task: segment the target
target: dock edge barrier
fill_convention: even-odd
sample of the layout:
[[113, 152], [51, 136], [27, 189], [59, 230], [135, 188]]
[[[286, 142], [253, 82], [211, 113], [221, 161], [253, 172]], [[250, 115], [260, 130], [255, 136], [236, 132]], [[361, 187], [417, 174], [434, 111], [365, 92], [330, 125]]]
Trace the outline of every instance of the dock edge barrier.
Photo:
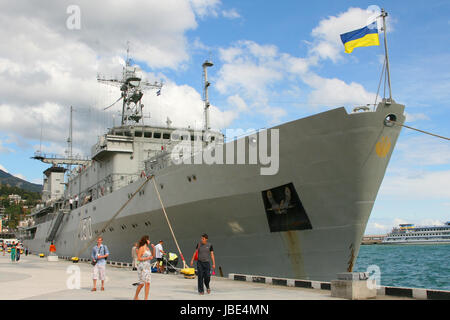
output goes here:
[[[124, 268], [130, 268], [132, 267], [132, 263], [121, 262], [111, 261], [107, 261], [107, 265], [110, 265], [115, 267]], [[58, 256], [59, 259], [71, 261], [72, 257], [62, 256]], [[90, 263], [91, 261], [91, 259], [81, 258], [79, 258], [79, 262], [83, 262]]]
[[[237, 274], [230, 273], [228, 277], [230, 280], [258, 283], [291, 287], [316, 289], [325, 290], [331, 290], [331, 282], [326, 282], [283, 278], [262, 276]], [[430, 289], [396, 287], [386, 286], [380, 286], [377, 290], [377, 296], [386, 296], [405, 297], [424, 300], [450, 300], [450, 291]]]

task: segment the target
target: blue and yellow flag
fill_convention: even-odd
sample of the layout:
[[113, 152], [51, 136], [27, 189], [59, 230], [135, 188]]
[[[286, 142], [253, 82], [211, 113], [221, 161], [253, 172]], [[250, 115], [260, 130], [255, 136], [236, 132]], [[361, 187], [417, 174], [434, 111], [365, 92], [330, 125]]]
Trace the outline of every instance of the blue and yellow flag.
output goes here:
[[377, 24], [378, 23], [374, 22], [373, 23], [363, 28], [346, 33], [340, 35], [342, 41], [345, 47], [345, 53], [351, 53], [355, 47], [380, 46]]

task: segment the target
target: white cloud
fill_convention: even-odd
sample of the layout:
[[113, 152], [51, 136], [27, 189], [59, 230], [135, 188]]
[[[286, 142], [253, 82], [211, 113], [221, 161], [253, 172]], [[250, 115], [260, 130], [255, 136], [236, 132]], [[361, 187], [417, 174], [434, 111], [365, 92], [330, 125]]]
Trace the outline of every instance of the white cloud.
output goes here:
[[440, 226], [445, 224], [442, 221], [433, 219], [423, 219], [425, 220], [421, 220], [417, 225], [422, 226]]
[[395, 218], [393, 221], [394, 226], [399, 226], [397, 225], [411, 223], [410, 221], [407, 221], [403, 219], [399, 218]]
[[245, 101], [238, 95], [235, 95], [228, 97], [227, 102], [228, 100], [228, 103], [236, 107], [239, 112], [248, 111], [249, 109], [249, 108]]
[[[2, 99], [0, 106], [0, 128], [17, 142], [21, 140], [39, 140], [42, 127], [43, 150], [63, 154], [67, 148], [65, 142], [69, 128], [69, 106], [74, 105], [74, 141], [77, 151], [89, 154], [91, 144], [95, 142], [97, 135], [102, 134], [105, 128], [112, 125], [111, 115], [121, 108], [116, 106], [105, 112], [103, 108], [115, 101], [120, 95], [117, 89], [96, 83], [97, 73], [106, 78], [120, 77], [126, 51], [126, 41], [130, 41], [130, 52], [133, 59], [145, 63], [153, 69], [164, 68], [182, 69], [184, 63], [189, 60], [186, 32], [197, 27], [196, 15], [211, 14], [220, 7], [221, 2], [213, 0], [169, 0], [163, 1], [149, 0], [144, 3], [135, 0], [105, 4], [84, 0], [77, 1], [81, 12], [81, 30], [69, 30], [66, 25], [68, 1], [53, 2], [44, 0], [38, 4], [31, 1], [15, 2], [10, 4], [0, 3], [0, 50], [2, 54], [0, 60], [0, 95]], [[153, 99], [154, 93], [148, 92], [144, 99], [147, 113], [152, 108], [152, 121], [157, 119], [159, 125], [164, 124], [168, 114], [175, 125], [199, 125], [203, 118], [202, 98], [193, 87], [174, 84], [162, 74], [144, 73], [145, 78], [152, 82], [163, 78], [165, 83], [161, 100]], [[236, 117], [233, 111], [222, 111], [212, 105], [211, 110], [211, 120], [213, 127], [222, 128]], [[0, 153], [10, 150], [0, 143]], [[197, 47], [202, 46], [198, 40]]]
[[195, 12], [200, 18], [205, 18], [203, 17], [210, 16], [217, 17], [218, 15], [218, 10], [221, 5], [221, 1], [219, 0], [190, 0], [192, 7]]
[[[169, 80], [164, 84], [161, 95], [157, 96], [151, 93], [144, 96], [143, 102], [145, 106], [151, 106], [151, 116], [150, 123], [157, 125], [164, 124], [168, 116], [172, 122], [172, 126], [177, 127], [182, 127], [186, 128], [189, 126], [197, 128], [203, 128], [204, 110], [204, 103], [200, 94], [193, 88], [187, 85], [178, 85]], [[229, 125], [236, 116], [234, 112], [228, 111], [222, 111], [213, 104], [210, 108], [210, 115], [211, 127], [217, 129], [222, 129]]]
[[390, 176], [386, 176], [380, 189], [380, 194], [387, 195], [391, 197], [395, 197], [399, 200], [412, 199], [416, 200], [419, 199], [425, 199], [429, 200], [434, 199], [450, 199], [450, 170], [440, 171], [419, 172], [419, 173], [409, 170], [406, 172], [414, 174], [412, 175], [405, 174]]
[[3, 143], [0, 139], [0, 154], [3, 153], [8, 153], [13, 152], [13, 150], [3, 145]]
[[[68, 6], [74, 3], [70, 1], [60, 1], [56, 2], [44, 0], [38, 4], [32, 1], [23, 1], [19, 3], [0, 4], [2, 23], [1, 28], [8, 35], [15, 34], [7, 43], [16, 39], [18, 43], [5, 52], [13, 51], [34, 57], [41, 46], [54, 49], [58, 48], [68, 56], [71, 52], [65, 45], [61, 46], [50, 37], [45, 41], [30, 43], [29, 39], [39, 39], [39, 34], [46, 35], [50, 33], [63, 36], [67, 43], [84, 44], [103, 57], [119, 52], [123, 54], [127, 41], [131, 41], [133, 57], [154, 67], [167, 67], [176, 68], [179, 64], [188, 59], [185, 32], [196, 28], [197, 24], [191, 3], [187, 0], [167, 0], [163, 2], [155, 0], [150, 0], [143, 2], [138, 0], [120, 1], [111, 2], [107, 6], [100, 2], [81, 0], [77, 1], [81, 15], [81, 28], [77, 30], [71, 30], [67, 28], [66, 21], [70, 16], [66, 12]], [[198, 7], [206, 8], [199, 3]], [[28, 33], [21, 32], [28, 29]], [[23, 47], [25, 53], [20, 52]], [[204, 0], [199, 2], [212, 2]], [[32, 45], [39, 44], [36, 48]]]
[[339, 105], [365, 105], [368, 103], [375, 101], [375, 94], [366, 91], [362, 85], [354, 82], [348, 84], [342, 80], [336, 78], [332, 79], [327, 79], [311, 73], [311, 74], [304, 76], [303, 80], [314, 89], [309, 96], [309, 100], [311, 104], [318, 105], [334, 106]]
[[416, 171], [420, 170], [423, 166], [450, 165], [450, 146], [447, 142], [428, 136], [414, 136], [410, 138], [403, 139], [397, 143], [396, 152], [399, 152], [398, 158], [401, 162], [399, 165], [403, 168], [414, 166]]
[[222, 14], [225, 18], [232, 19], [236, 19], [241, 17], [241, 16], [237, 11], [237, 10], [233, 8], [229, 10], [224, 10], [223, 9]]
[[405, 112], [406, 120], [404, 121], [409, 122], [413, 122], [423, 120], [430, 120], [430, 119], [426, 114], [422, 113], [411, 113]]

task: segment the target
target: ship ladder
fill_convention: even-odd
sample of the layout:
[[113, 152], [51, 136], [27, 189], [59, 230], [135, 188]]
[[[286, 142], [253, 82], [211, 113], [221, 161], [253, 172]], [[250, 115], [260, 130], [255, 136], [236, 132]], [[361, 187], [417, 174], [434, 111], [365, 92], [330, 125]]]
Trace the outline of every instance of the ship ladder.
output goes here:
[[65, 210], [60, 210], [56, 218], [49, 235], [47, 236], [46, 240], [47, 242], [51, 242], [54, 240], [65, 215], [68, 212]]

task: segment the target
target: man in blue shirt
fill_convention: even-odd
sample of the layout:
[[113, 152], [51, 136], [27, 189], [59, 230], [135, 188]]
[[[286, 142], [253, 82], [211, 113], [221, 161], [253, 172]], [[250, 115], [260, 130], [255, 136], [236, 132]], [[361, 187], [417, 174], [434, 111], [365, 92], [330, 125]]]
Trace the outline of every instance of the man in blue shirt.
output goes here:
[[91, 256], [93, 263], [95, 263], [93, 271], [93, 289], [90, 291], [96, 291], [96, 284], [97, 280], [101, 280], [102, 282], [101, 290], [104, 291], [105, 272], [106, 268], [106, 259], [109, 255], [109, 251], [106, 245], [102, 244], [104, 238], [100, 237], [97, 240], [97, 245], [93, 247]]

